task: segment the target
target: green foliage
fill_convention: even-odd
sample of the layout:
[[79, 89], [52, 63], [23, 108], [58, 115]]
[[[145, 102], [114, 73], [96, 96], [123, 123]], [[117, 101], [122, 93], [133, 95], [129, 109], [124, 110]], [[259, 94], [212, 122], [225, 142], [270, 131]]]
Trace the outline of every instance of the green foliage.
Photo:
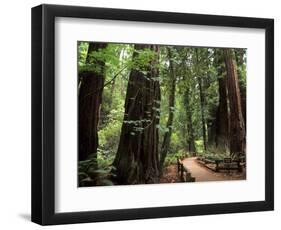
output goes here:
[[228, 157], [230, 156], [224, 153], [220, 153], [222, 154], [208, 152], [207, 153], [203, 153], [196, 155], [199, 157], [209, 160], [214, 161], [218, 160], [222, 160], [227, 157]]
[[87, 55], [88, 47], [88, 42], [78, 42], [78, 65], [81, 66], [84, 64], [85, 64]]
[[196, 148], [197, 152], [198, 154], [199, 152], [199, 154], [204, 152], [203, 140], [201, 138], [200, 140], [196, 140], [195, 143]]
[[177, 164], [177, 159], [181, 159], [185, 158], [190, 157], [190, 154], [184, 151], [185, 150], [180, 150], [177, 152], [172, 154], [168, 154], [166, 158], [165, 157], [165, 161], [164, 165], [167, 166], [173, 164]]
[[208, 160], [214, 161], [219, 160], [223, 160], [226, 156], [227, 155], [219, 154], [206, 153], [206, 154], [199, 155], [202, 157]]
[[113, 185], [111, 178], [115, 176], [112, 172], [113, 166], [110, 166], [108, 160], [104, 159], [101, 154], [98, 154], [98, 157], [96, 158], [95, 154], [92, 154], [87, 160], [83, 161], [79, 161], [78, 168], [78, 172], [79, 186], [84, 186], [105, 185]]
[[[78, 42], [78, 72], [88, 71], [101, 72], [101, 61], [105, 66], [105, 84], [102, 95], [102, 103], [98, 130], [99, 146], [97, 157], [79, 163], [79, 181], [81, 185], [91, 184], [110, 184], [111, 173], [112, 163], [117, 152], [122, 125], [133, 127], [130, 131], [130, 135], [135, 138], [149, 126], [154, 118], [159, 118], [161, 123], [156, 126], [159, 132], [159, 150], [165, 135], [172, 128], [172, 132], [168, 154], [165, 161], [165, 165], [176, 163], [177, 157], [187, 157], [188, 141], [191, 137], [189, 126], [191, 122], [193, 136], [197, 153], [209, 159], [220, 159], [229, 155], [227, 148], [208, 146], [208, 151], [204, 151], [202, 132], [202, 122], [198, 79], [201, 79], [204, 98], [204, 115], [206, 122], [206, 130], [216, 119], [216, 114], [219, 102], [219, 89], [218, 80], [225, 76], [222, 49], [218, 48], [185, 47], [175, 46], [160, 46], [160, 52], [156, 53], [150, 49], [135, 50], [133, 44], [108, 44], [106, 48], [88, 54], [88, 42]], [[138, 118], [127, 120], [124, 116], [124, 107], [129, 76], [132, 68], [142, 72], [149, 84], [153, 81], [160, 83], [161, 99], [153, 101], [153, 112], [157, 112], [153, 119], [151, 112], [147, 111], [146, 118]], [[246, 49], [234, 49], [236, 59], [240, 90], [242, 95], [246, 95]], [[170, 63], [173, 63], [176, 77], [176, 94], [174, 107], [169, 107], [169, 93], [172, 86], [171, 82]], [[159, 54], [157, 65], [159, 72], [159, 77], [149, 78], [151, 66], [156, 60]], [[173, 122], [172, 127], [166, 127], [170, 110], [173, 114]], [[91, 62], [86, 64], [87, 54]], [[136, 58], [132, 58], [134, 52], [137, 53]], [[129, 98], [135, 103], [136, 98]]]
[[201, 151], [197, 156], [200, 157], [210, 160], [214, 161], [218, 160], [222, 160], [227, 157], [230, 157], [230, 153], [229, 150], [224, 148], [220, 146], [211, 145], [209, 145], [207, 151], [203, 151], [203, 145]]
[[111, 170], [113, 168], [112, 164], [114, 159], [114, 155], [112, 154], [110, 150], [106, 150], [98, 149], [97, 159], [98, 167], [102, 169], [109, 169]]
[[180, 137], [178, 132], [173, 132], [171, 136], [171, 141], [170, 146], [169, 153], [176, 153], [180, 151], [184, 146], [181, 141], [181, 135]]
[[148, 48], [140, 50], [136, 50], [133, 52], [138, 53], [138, 54], [134, 60], [131, 67], [139, 70], [145, 74], [146, 76], [147, 72], [144, 70], [151, 66], [151, 61], [153, 61], [154, 60], [156, 56], [155, 52], [150, 49], [146, 49]]
[[122, 124], [121, 120], [117, 120], [116, 117], [114, 119], [114, 115], [120, 111], [112, 110], [109, 116], [110, 116], [108, 123], [103, 127], [105, 128], [100, 129], [98, 133], [99, 137], [99, 143], [100, 149], [104, 149], [102, 150], [107, 151], [110, 155], [114, 155], [116, 152], [118, 146], [120, 133], [121, 131]]

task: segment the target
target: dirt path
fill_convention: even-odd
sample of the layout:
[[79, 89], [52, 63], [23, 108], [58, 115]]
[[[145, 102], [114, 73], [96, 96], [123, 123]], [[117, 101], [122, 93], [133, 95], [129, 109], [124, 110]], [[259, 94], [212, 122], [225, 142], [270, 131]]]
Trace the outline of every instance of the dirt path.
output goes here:
[[245, 175], [240, 175], [242, 174], [237, 175], [236, 173], [226, 174], [228, 173], [217, 173], [205, 167], [197, 162], [195, 157], [191, 157], [193, 158], [187, 158], [183, 160], [183, 162], [184, 166], [188, 168], [190, 170], [192, 177], [195, 177], [196, 182], [201, 181], [214, 181], [233, 180], [238, 180], [245, 179]]

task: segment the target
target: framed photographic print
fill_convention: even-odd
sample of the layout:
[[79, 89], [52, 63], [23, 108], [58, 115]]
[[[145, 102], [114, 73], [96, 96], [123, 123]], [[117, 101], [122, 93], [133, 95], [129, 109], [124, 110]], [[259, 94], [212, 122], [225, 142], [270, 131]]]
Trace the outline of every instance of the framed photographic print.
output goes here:
[[274, 20], [269, 19], [192, 14], [72, 6], [40, 5], [32, 9], [32, 221], [43, 225], [154, 218], [273, 210], [274, 200]]

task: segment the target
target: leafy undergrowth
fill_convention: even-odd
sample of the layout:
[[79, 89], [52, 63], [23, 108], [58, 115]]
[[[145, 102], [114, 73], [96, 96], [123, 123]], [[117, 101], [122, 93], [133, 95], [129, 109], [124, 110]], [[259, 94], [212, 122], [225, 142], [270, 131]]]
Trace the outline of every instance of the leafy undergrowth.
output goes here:
[[201, 158], [207, 159], [213, 161], [219, 160], [223, 160], [225, 157], [229, 157], [227, 155], [221, 154], [206, 153], [204, 154], [199, 154], [197, 155], [200, 159]]
[[105, 159], [100, 153], [97, 157], [97, 158], [92, 155], [86, 160], [82, 161], [79, 162], [78, 167], [78, 171], [79, 187], [96, 186], [114, 185], [111, 179], [115, 177], [115, 176], [112, 172], [114, 168], [111, 164], [111, 160]]
[[165, 167], [175, 164], [174, 165], [178, 164], [177, 163], [177, 159], [181, 159], [186, 158], [191, 156], [190, 154], [184, 151], [180, 151], [174, 154], [168, 154], [165, 159], [165, 165], [164, 163]]

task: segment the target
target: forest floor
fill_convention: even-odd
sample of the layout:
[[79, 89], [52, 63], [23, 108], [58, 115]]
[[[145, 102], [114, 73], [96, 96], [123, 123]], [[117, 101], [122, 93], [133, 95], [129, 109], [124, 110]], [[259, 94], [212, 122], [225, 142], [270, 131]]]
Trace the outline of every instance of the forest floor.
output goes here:
[[245, 172], [240, 173], [236, 172], [215, 172], [198, 163], [195, 156], [190, 158], [185, 158], [183, 161], [184, 166], [189, 169], [192, 177], [195, 177], [196, 182], [201, 181], [214, 181], [233, 180], [239, 180], [246, 179], [246, 175]]
[[160, 180], [160, 183], [175, 183], [180, 182], [179, 177], [178, 179], [177, 165], [172, 165], [174, 164], [168, 166], [167, 165], [164, 169], [163, 175]]

